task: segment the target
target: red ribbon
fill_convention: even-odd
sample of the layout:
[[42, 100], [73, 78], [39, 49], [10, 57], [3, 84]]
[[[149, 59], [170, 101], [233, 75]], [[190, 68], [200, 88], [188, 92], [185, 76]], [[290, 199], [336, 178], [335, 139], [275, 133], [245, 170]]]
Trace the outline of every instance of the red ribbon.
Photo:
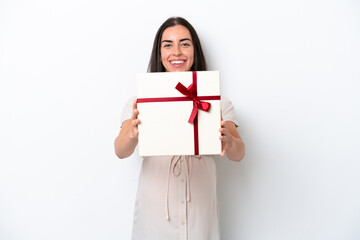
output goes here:
[[198, 109], [205, 111], [209, 111], [211, 104], [207, 102], [203, 102], [202, 100], [220, 100], [220, 96], [197, 96], [197, 72], [193, 72], [193, 81], [191, 85], [187, 88], [179, 82], [175, 88], [187, 97], [176, 97], [154, 98], [138, 98], [137, 101], [138, 103], [155, 102], [183, 101], [193, 101], [193, 108], [190, 117], [188, 121], [189, 123], [193, 123], [194, 127], [194, 155], [199, 155], [199, 145], [198, 126], [197, 115]]
[[197, 93], [197, 73], [193, 71], [193, 83], [187, 88], [182, 84], [179, 82], [175, 88], [180, 92], [193, 101], [193, 108], [190, 117], [188, 121], [189, 123], [193, 123], [197, 115], [198, 109], [205, 111], [209, 111], [211, 104], [207, 102], [203, 102], [198, 98]]

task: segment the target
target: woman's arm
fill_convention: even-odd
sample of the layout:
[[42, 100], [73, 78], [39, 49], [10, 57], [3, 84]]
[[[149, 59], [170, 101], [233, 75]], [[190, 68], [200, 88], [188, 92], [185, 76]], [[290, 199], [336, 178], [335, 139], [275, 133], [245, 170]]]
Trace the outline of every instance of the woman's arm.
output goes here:
[[218, 138], [222, 141], [222, 150], [221, 156], [224, 157], [226, 153], [226, 155], [230, 160], [235, 161], [240, 161], [244, 158], [245, 152], [245, 145], [238, 132], [234, 123], [230, 121], [221, 121], [221, 127], [219, 130], [221, 134], [222, 135]]
[[133, 112], [131, 118], [125, 121], [124, 122], [119, 134], [116, 138], [114, 143], [115, 151], [116, 155], [120, 158], [125, 158], [129, 156], [133, 153], [138, 142], [138, 125], [141, 121], [136, 117], [138, 116], [137, 103], [138, 102], [134, 101], [133, 106]]

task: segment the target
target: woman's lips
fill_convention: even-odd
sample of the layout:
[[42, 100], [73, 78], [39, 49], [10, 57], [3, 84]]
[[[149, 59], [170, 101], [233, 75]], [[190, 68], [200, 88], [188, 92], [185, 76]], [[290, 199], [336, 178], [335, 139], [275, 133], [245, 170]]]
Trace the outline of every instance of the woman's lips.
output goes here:
[[171, 60], [170, 63], [173, 67], [177, 68], [181, 67], [185, 64], [186, 60], [181, 60], [175, 59], [177, 60]]

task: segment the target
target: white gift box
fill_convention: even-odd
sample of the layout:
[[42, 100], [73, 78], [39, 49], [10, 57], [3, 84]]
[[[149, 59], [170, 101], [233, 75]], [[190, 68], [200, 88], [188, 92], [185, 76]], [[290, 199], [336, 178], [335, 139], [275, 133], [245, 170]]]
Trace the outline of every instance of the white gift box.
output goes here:
[[[219, 139], [220, 133], [219, 131], [221, 119], [220, 104], [220, 80], [218, 71], [199, 71], [197, 72], [173, 72], [147, 73], [137, 74], [137, 105], [139, 112], [138, 118], [141, 122], [138, 127], [139, 129], [139, 156], [145, 156], [176, 155], [217, 155], [221, 154], [221, 142]], [[210, 109], [207, 112], [202, 110], [198, 109], [194, 123], [189, 123], [189, 119], [194, 107], [194, 102], [198, 101], [211, 103]], [[193, 97], [188, 97], [175, 88], [179, 82], [187, 88], [192, 84], [197, 86], [197, 96]]]

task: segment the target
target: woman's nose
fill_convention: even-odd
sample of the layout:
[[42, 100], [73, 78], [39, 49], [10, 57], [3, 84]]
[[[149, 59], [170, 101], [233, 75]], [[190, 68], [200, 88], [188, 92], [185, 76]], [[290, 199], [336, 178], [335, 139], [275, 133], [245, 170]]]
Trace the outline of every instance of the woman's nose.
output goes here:
[[181, 55], [181, 51], [179, 47], [177, 46], [175, 46], [174, 49], [173, 54], [177, 56], [180, 55]]

